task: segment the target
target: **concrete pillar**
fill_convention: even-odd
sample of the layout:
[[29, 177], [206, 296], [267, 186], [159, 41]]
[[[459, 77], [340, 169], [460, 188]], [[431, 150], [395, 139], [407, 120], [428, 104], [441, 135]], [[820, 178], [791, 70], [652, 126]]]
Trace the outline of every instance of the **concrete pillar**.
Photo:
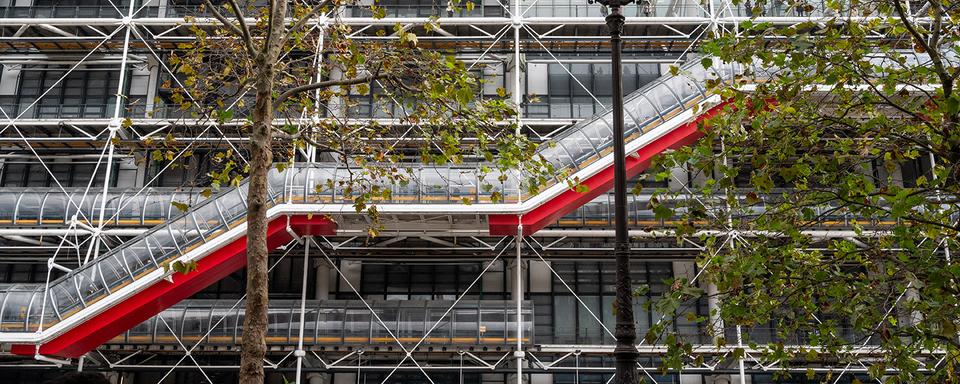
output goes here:
[[315, 291], [314, 299], [318, 300], [327, 300], [329, 299], [331, 280], [332, 269], [333, 270], [325, 258], [316, 259], [316, 265], [315, 270], [316, 274]]
[[551, 384], [554, 382], [553, 378], [553, 374], [541, 374], [530, 374], [530, 384]]
[[[706, 289], [709, 317], [709, 331], [712, 335], [715, 342], [720, 338], [725, 338], [725, 329], [724, 322], [719, 313], [720, 305], [720, 299], [718, 296], [718, 289], [714, 283], [706, 284]], [[714, 375], [712, 376], [707, 376], [705, 382], [708, 384], [732, 384], [739, 381], [739, 375]], [[736, 340], [725, 340], [725, 344], [736, 344]]]
[[360, 289], [361, 271], [361, 262], [354, 260], [342, 260], [340, 263], [340, 269], [343, 275], [339, 277], [340, 283], [340, 289], [347, 290], [349, 293], [349, 287], [346, 282], [348, 281], [358, 290]]
[[528, 262], [529, 273], [528, 274], [530, 292], [537, 293], [548, 293], [552, 292], [553, 284], [553, 276], [550, 270], [550, 262], [548, 261], [545, 263], [538, 259], [534, 259]]
[[112, 384], [121, 384], [121, 375], [117, 372], [106, 372], [102, 375]]
[[116, 178], [118, 186], [129, 186], [142, 185], [143, 176], [142, 168], [136, 162], [134, 158], [121, 158], [117, 160], [117, 169]]
[[309, 384], [331, 384], [332, 380], [332, 375], [328, 373], [313, 372], [315, 373], [310, 373], [306, 375], [306, 382]]
[[688, 172], [686, 168], [682, 166], [671, 167], [671, 177], [667, 181], [669, 191], [682, 191], [686, 185], [688, 180]]
[[724, 337], [724, 323], [719, 313], [720, 307], [720, 300], [718, 296], [718, 290], [715, 284], [709, 283], [706, 287], [707, 300], [709, 316], [709, 322], [710, 330], [715, 340], [720, 337]]
[[524, 261], [520, 264], [523, 269], [521, 272], [523, 281], [522, 280], [520, 290], [518, 293], [516, 284], [517, 262], [515, 259], [509, 259], [507, 266], [507, 288], [511, 294], [511, 300], [517, 300], [518, 297], [523, 298], [523, 291], [527, 284], [526, 280], [528, 275], [527, 270], [530, 262]]
[[739, 374], [733, 374], [731, 375], [722, 375], [706, 376], [704, 382], [707, 384], [750, 384], [752, 380], [751, 376], [747, 375], [743, 383], [740, 382], [740, 378]]
[[357, 384], [357, 373], [339, 372], [333, 375], [333, 381], [332, 379], [333, 384]]
[[517, 374], [516, 373], [512, 373], [507, 375], [506, 384], [529, 384], [530, 382], [530, 375], [528, 374], [523, 374], [518, 382], [517, 378]]

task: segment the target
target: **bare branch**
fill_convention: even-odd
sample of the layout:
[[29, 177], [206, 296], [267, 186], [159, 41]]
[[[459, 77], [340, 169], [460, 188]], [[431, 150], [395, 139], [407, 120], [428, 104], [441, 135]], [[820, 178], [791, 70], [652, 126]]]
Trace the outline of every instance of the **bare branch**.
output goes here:
[[312, 83], [292, 88], [285, 91], [279, 95], [275, 101], [276, 105], [281, 103], [290, 97], [302, 92], [331, 87], [362, 84], [389, 77], [389, 75], [386, 75], [377, 73], [372, 75], [347, 79], [337, 80], [330, 80]]
[[[900, 1], [892, 1], [896, 11], [904, 26], [913, 37], [916, 44], [920, 46], [929, 55], [935, 70], [943, 85], [945, 95], [949, 95], [952, 90], [952, 77], [944, 68], [943, 62], [941, 57], [935, 46], [931, 47], [930, 43], [938, 43], [935, 41], [928, 42], [912, 23], [911, 17], [903, 7]], [[939, 28], [941, 23], [937, 22], [941, 20], [943, 16], [938, 7], [934, 14], [935, 18], [934, 27]]]
[[239, 6], [235, 0], [230, 0], [229, 3], [234, 13], [239, 25], [239, 29], [242, 33], [241, 37], [243, 40], [246, 48], [252, 57], [257, 57], [257, 51], [254, 45], [249, 29], [246, 24], [243, 15]]
[[238, 37], [243, 38], [243, 32], [235, 25], [228, 20], [219, 12], [218, 7], [214, 5], [208, 0], [204, 0], [205, 7], [210, 10], [213, 15], [217, 20], [234, 34]]

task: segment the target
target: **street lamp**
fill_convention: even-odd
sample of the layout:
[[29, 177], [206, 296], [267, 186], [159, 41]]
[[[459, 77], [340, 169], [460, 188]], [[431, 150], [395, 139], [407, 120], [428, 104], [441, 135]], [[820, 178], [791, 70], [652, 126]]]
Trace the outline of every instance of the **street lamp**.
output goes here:
[[633, 312], [629, 254], [630, 246], [627, 227], [625, 150], [624, 141], [624, 107], [622, 83], [621, 39], [625, 18], [622, 13], [622, 8], [635, 0], [588, 0], [589, 4], [598, 3], [610, 9], [605, 18], [611, 37], [611, 46], [614, 126], [613, 131], [614, 144], [615, 236], [614, 254], [616, 262], [616, 317], [615, 336], [617, 344], [614, 353], [616, 364], [614, 383], [621, 384], [636, 384], [640, 381], [637, 372], [637, 359], [639, 354], [636, 348], [636, 332]]

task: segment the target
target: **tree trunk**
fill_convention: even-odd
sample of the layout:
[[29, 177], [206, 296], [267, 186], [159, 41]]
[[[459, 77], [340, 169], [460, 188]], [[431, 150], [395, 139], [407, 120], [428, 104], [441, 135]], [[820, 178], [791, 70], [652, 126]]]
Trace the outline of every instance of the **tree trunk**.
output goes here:
[[274, 80], [276, 73], [275, 65], [282, 49], [281, 42], [284, 36], [287, 1], [283, 0], [270, 0], [270, 21], [268, 34], [262, 46], [262, 52], [254, 58], [257, 77], [255, 85], [256, 99], [252, 117], [252, 125], [250, 135], [250, 159], [247, 223], [247, 268], [245, 313], [241, 346], [240, 384], [263, 384], [265, 377], [263, 366], [266, 350], [266, 337], [268, 317], [268, 259], [266, 214], [268, 209], [268, 173], [272, 165], [272, 133]]
[[264, 75], [256, 82], [256, 101], [250, 138], [250, 161], [247, 222], [247, 265], [245, 314], [242, 334], [240, 384], [259, 384], [264, 382], [263, 360], [266, 350], [265, 337], [268, 319], [268, 269], [267, 224], [266, 215], [268, 208], [268, 173], [272, 165], [271, 136], [273, 108], [272, 101], [273, 75], [272, 69], [264, 68], [270, 75]]

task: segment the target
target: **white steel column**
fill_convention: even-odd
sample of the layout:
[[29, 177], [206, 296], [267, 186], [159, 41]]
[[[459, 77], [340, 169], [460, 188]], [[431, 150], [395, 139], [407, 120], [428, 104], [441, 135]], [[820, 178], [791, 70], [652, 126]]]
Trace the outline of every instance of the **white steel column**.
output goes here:
[[[319, 28], [319, 40], [315, 55], [316, 55], [314, 60], [316, 71], [314, 82], [318, 82], [322, 80], [322, 69], [324, 61], [323, 56], [323, 50], [325, 34], [326, 20], [325, 18]], [[320, 120], [320, 87], [314, 91], [315, 103], [311, 121], [312, 124], [319, 124]], [[316, 154], [317, 148], [311, 142], [307, 142], [306, 155], [308, 163], [316, 161]]]
[[[522, 215], [517, 228], [515, 271], [514, 277], [513, 297], [516, 303], [516, 331], [517, 343], [515, 352], [516, 376], [516, 384], [523, 384], [523, 363], [525, 356], [523, 345], [523, 319], [522, 312], [523, 290], [523, 278], [522, 255], [523, 234]], [[523, 15], [521, 7], [521, 0], [513, 0], [513, 6], [512, 25], [514, 29], [514, 82], [513, 97], [517, 112], [516, 117], [515, 134], [519, 137], [522, 133], [522, 121], [523, 110], [522, 106], [523, 94], [521, 87], [521, 47], [520, 30], [523, 26]]]
[[304, 243], [304, 257], [302, 273], [302, 285], [300, 309], [299, 329], [298, 334], [297, 348], [294, 353], [296, 357], [296, 384], [301, 384], [303, 360], [305, 353], [303, 345], [305, 318], [305, 309], [309, 267], [309, 253], [311, 236], [306, 236]]
[[[94, 259], [98, 258], [102, 237], [101, 232], [104, 226], [104, 220], [111, 176], [113, 159], [115, 147], [113, 141], [122, 125], [120, 119], [122, 108], [122, 104], [125, 99], [123, 93], [126, 77], [126, 71], [130, 41], [133, 25], [134, 6], [135, 2], [131, 1], [128, 8], [128, 15], [121, 20], [126, 26], [117, 90], [115, 101], [115, 106], [111, 122], [108, 128], [108, 135], [106, 143], [107, 151], [102, 197], [98, 221], [94, 235], [91, 244], [94, 248], [93, 255]], [[89, 261], [90, 251], [85, 258], [84, 265]], [[94, 223], [90, 223], [92, 227]]]
[[516, 303], [516, 328], [517, 345], [515, 353], [517, 375], [516, 384], [523, 384], [523, 362], [525, 353], [523, 349], [523, 318], [522, 314], [523, 286], [522, 248], [523, 240], [523, 225], [519, 224], [517, 228], [515, 269], [514, 288], [513, 297]]
[[517, 109], [515, 133], [518, 137], [522, 131], [522, 106], [523, 94], [521, 88], [521, 51], [520, 47], [521, 43], [520, 34], [520, 30], [523, 25], [523, 17], [520, 4], [522, 0], [514, 0], [514, 9], [512, 17], [512, 22], [514, 30], [514, 88], [513, 97]]

